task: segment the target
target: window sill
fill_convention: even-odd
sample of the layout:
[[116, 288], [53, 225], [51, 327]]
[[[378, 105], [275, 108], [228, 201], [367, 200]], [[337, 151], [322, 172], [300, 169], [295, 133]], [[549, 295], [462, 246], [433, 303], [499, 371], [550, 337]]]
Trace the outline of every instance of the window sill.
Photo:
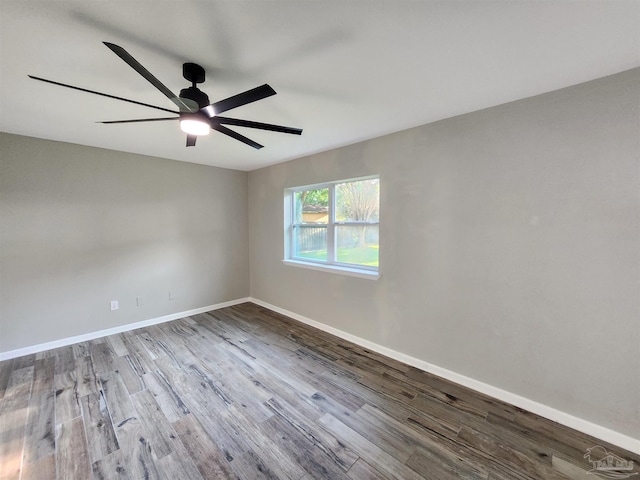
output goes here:
[[286, 265], [331, 273], [339, 274], [372, 280], [378, 280], [380, 276], [379, 272], [335, 265], [324, 265], [296, 260], [287, 259], [282, 261]]

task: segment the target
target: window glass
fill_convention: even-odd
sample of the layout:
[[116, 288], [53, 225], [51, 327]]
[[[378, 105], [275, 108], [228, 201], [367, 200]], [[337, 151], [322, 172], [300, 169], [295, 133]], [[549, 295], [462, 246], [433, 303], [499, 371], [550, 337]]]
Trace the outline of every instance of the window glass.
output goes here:
[[328, 217], [329, 212], [328, 210], [329, 188], [316, 189], [299, 191], [294, 193], [295, 210], [294, 215], [294, 224], [327, 224], [329, 220]]
[[294, 257], [310, 260], [323, 261], [327, 261], [327, 227], [311, 227], [298, 225], [293, 228], [294, 236], [293, 240], [294, 246]]
[[379, 222], [379, 179], [371, 179], [341, 183], [335, 184], [335, 195], [336, 199], [335, 216], [336, 222]]
[[379, 241], [378, 237], [379, 231], [379, 226], [377, 225], [361, 225], [355, 226], [351, 225], [347, 226], [341, 225], [336, 226], [336, 262], [345, 263], [374, 267], [378, 266]]

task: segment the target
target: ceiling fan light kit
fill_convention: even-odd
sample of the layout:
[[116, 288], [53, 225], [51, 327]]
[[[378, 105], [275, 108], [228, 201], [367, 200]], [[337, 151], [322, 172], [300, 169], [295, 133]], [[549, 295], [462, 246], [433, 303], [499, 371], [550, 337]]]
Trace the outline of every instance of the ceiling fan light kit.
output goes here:
[[199, 136], [208, 135], [211, 128], [209, 124], [200, 118], [191, 118], [186, 114], [182, 114], [180, 122], [180, 127], [183, 132], [192, 135]]
[[190, 87], [182, 89], [179, 97], [173, 93], [123, 48], [112, 43], [102, 42], [111, 50], [168, 98], [178, 107], [177, 111], [124, 98], [29, 75], [33, 79], [52, 84], [128, 102], [176, 114], [178, 116], [172, 117], [104, 121], [98, 123], [109, 124], [179, 120], [180, 129], [187, 134], [186, 147], [195, 146], [197, 137], [209, 134], [211, 129], [215, 130], [259, 150], [262, 145], [226, 127], [225, 124], [243, 127], [301, 135], [302, 129], [220, 116], [218, 114], [268, 97], [276, 94], [275, 90], [266, 84], [214, 103], [209, 103], [209, 97], [196, 86], [205, 81], [205, 70], [199, 65], [192, 63], [183, 63], [183, 78], [192, 83]]

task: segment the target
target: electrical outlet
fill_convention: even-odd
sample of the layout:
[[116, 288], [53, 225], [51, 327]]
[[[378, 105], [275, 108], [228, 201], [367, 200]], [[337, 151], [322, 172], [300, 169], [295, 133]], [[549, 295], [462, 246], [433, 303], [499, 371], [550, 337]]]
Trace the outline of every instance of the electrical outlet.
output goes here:
[[136, 297], [136, 303], [138, 307], [142, 306], [144, 305], [144, 301], [143, 297]]
[[168, 294], [168, 299], [171, 300], [175, 300], [175, 295], [170, 290]]
[[114, 311], [119, 309], [119, 302], [116, 300], [112, 300], [110, 303], [110, 307], [111, 311]]

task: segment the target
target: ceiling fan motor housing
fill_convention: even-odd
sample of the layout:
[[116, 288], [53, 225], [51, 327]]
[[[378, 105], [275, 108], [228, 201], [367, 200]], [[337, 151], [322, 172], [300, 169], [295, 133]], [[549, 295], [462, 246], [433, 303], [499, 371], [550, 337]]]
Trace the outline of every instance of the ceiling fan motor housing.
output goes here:
[[207, 95], [196, 87], [196, 84], [205, 82], [205, 70], [200, 65], [193, 63], [183, 63], [183, 77], [188, 81], [192, 83], [191, 87], [181, 90], [180, 97], [192, 100], [198, 104], [199, 108], [202, 108], [209, 105], [209, 99]]
[[192, 100], [198, 104], [199, 108], [204, 108], [210, 104], [208, 96], [203, 92], [193, 85], [192, 87], [187, 88], [180, 90], [180, 98], [184, 98]]

